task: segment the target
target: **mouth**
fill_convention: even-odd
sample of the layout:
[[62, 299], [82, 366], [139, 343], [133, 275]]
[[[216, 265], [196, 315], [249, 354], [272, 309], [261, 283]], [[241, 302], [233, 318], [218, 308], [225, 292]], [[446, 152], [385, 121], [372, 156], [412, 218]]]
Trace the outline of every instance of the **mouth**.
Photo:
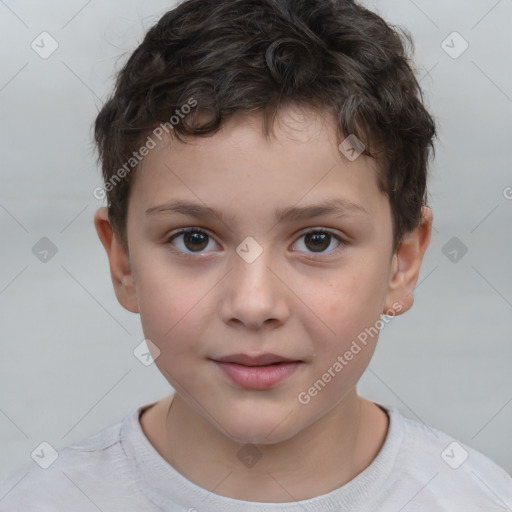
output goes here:
[[298, 360], [270, 353], [266, 353], [255, 355], [243, 354], [235, 354], [214, 359], [215, 361], [223, 363], [233, 363], [250, 367], [265, 366], [293, 362], [303, 362]]
[[236, 354], [211, 360], [216, 364], [229, 379], [239, 387], [246, 389], [261, 390], [273, 387], [292, 375], [304, 362], [300, 360], [295, 360], [274, 354], [263, 354], [252, 356], [245, 354]]

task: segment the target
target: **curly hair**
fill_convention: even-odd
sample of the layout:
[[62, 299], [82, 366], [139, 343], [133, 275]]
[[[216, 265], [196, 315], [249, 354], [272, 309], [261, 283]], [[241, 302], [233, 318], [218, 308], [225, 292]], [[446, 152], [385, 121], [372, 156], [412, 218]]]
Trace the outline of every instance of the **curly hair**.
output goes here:
[[[399, 247], [405, 234], [418, 226], [421, 220], [421, 207], [427, 204], [427, 173], [430, 150], [434, 151], [435, 121], [425, 107], [422, 93], [406, 48], [414, 46], [409, 34], [386, 23], [381, 17], [350, 0], [186, 0], [167, 13], [151, 28], [117, 75], [114, 91], [95, 119], [94, 135], [106, 188], [109, 220], [118, 239], [127, 249], [126, 228], [127, 207], [133, 175], [125, 166], [151, 131], [163, 123], [173, 130], [167, 130], [181, 141], [188, 136], [203, 136], [215, 133], [234, 113], [260, 111], [263, 116], [265, 133], [267, 138], [279, 109], [287, 105], [310, 107], [335, 116], [339, 141], [352, 134], [364, 143], [366, 155], [378, 161], [378, 187], [390, 199], [393, 225], [393, 252]], [[183, 105], [193, 105], [192, 101], [200, 106], [185, 116], [176, 117]], [[113, 183], [123, 165], [122, 178]], [[180, 121], [170, 124], [172, 116]], [[133, 162], [135, 173], [139, 163]]]

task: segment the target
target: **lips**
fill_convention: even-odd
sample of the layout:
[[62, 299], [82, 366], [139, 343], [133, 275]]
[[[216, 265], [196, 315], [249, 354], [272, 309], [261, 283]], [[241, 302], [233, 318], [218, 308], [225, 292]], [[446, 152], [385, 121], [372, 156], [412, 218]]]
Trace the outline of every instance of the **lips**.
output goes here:
[[229, 378], [231, 382], [242, 388], [256, 390], [264, 390], [275, 386], [289, 377], [302, 365], [303, 361], [295, 360], [274, 354], [267, 353], [252, 356], [245, 354], [236, 354], [220, 358], [213, 360], [225, 376]]
[[234, 363], [246, 366], [266, 366], [286, 362], [300, 362], [299, 360], [287, 358], [282, 356], [270, 353], [266, 353], [253, 356], [246, 354], [235, 354], [215, 359], [217, 362]]

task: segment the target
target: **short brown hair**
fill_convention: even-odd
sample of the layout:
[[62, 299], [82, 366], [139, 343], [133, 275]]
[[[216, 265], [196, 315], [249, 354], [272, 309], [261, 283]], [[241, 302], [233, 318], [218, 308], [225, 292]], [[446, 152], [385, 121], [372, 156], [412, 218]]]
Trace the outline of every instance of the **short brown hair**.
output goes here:
[[[436, 132], [435, 122], [423, 104], [422, 93], [405, 48], [413, 43], [408, 33], [390, 26], [378, 15], [349, 0], [186, 0], [165, 14], [149, 31], [118, 74], [113, 94], [100, 111], [95, 122], [95, 138], [105, 183], [110, 183], [107, 192], [108, 212], [115, 234], [127, 248], [126, 215], [133, 173], [126, 171], [113, 187], [112, 179], [154, 129], [170, 118], [193, 97], [199, 107], [167, 130], [182, 141], [184, 136], [200, 136], [215, 133], [232, 114], [256, 111], [263, 112], [267, 134], [280, 107], [291, 104], [309, 107], [332, 113], [336, 119], [340, 141], [352, 133], [365, 144], [365, 154], [379, 160], [378, 186], [389, 197], [393, 223], [393, 252], [399, 247], [405, 234], [420, 224], [422, 206], [427, 204], [427, 172], [429, 155]], [[198, 110], [210, 113], [206, 120], [199, 121]]]

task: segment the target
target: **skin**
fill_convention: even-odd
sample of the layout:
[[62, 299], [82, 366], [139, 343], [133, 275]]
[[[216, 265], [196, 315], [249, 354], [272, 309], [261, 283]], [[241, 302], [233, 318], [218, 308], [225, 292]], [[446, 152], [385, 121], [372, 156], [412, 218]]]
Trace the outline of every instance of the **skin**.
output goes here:
[[[240, 114], [227, 121], [216, 135], [191, 139], [188, 144], [174, 140], [159, 144], [149, 153], [134, 178], [127, 216], [128, 248], [124, 248], [110, 228], [106, 208], [100, 208], [95, 215], [95, 227], [108, 256], [114, 289], [121, 306], [140, 315], [145, 336], [161, 351], [154, 362], [177, 393], [145, 409], [140, 420], [145, 435], [165, 460], [192, 482], [219, 495], [247, 501], [288, 502], [312, 498], [343, 486], [367, 467], [379, 452], [387, 434], [388, 417], [382, 409], [357, 394], [356, 385], [371, 359], [379, 335], [375, 336], [305, 405], [297, 397], [310, 388], [365, 329], [376, 324], [382, 313], [402, 314], [413, 305], [413, 292], [432, 230], [432, 211], [424, 206], [421, 225], [407, 235], [397, 251], [392, 251], [392, 220], [388, 198], [377, 188], [376, 161], [362, 155], [352, 162], [339, 152], [334, 119], [295, 106], [281, 110], [269, 140], [263, 134], [260, 113]], [[267, 390], [246, 390], [235, 385], [211, 359], [241, 352], [255, 354], [270, 352], [303, 361], [297, 370], [285, 380]], [[315, 204], [334, 197], [343, 198], [364, 207], [368, 214], [331, 215], [275, 223], [274, 209]], [[215, 208], [223, 212], [223, 221], [167, 213], [147, 214], [146, 210], [172, 200], [183, 199]], [[264, 251], [250, 264], [236, 253], [237, 246], [250, 235]], [[247, 443], [255, 446], [262, 456], [256, 464], [247, 468], [237, 457], [238, 450]], [[342, 245], [333, 235], [319, 249], [303, 234], [324, 228], [343, 239]], [[182, 235], [170, 240], [177, 230], [188, 227], [200, 228], [210, 236], [191, 241]], [[170, 416], [166, 418], [171, 399], [175, 397]]]

